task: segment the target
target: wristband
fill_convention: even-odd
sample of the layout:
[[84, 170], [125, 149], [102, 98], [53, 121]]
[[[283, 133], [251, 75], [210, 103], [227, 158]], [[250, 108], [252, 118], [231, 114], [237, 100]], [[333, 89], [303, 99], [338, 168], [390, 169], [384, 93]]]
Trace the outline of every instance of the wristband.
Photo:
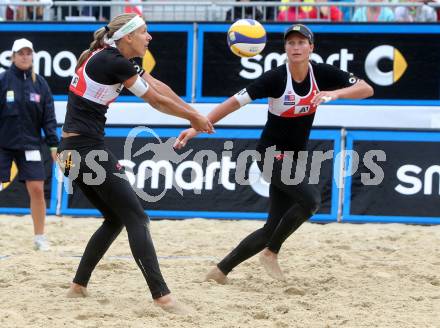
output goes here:
[[245, 87], [244, 89], [241, 90], [234, 95], [235, 99], [239, 102], [240, 106], [243, 106], [252, 102], [252, 100], [247, 91]]
[[138, 76], [134, 84], [130, 87], [127, 89], [135, 95], [139, 97], [141, 97], [148, 91], [149, 87], [148, 83], [139, 76]]

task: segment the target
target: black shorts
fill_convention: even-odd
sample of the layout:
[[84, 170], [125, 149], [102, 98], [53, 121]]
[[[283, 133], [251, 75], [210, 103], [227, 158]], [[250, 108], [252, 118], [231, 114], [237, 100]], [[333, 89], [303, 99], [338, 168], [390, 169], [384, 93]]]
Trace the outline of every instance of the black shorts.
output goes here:
[[26, 181], [45, 180], [46, 178], [44, 163], [41, 152], [40, 150], [40, 155], [41, 159], [38, 161], [31, 161], [26, 159], [25, 150], [16, 150], [0, 149], [0, 182], [8, 182], [14, 179], [14, 177], [11, 177], [11, 169], [13, 161], [15, 162], [18, 169], [18, 177], [19, 181]]

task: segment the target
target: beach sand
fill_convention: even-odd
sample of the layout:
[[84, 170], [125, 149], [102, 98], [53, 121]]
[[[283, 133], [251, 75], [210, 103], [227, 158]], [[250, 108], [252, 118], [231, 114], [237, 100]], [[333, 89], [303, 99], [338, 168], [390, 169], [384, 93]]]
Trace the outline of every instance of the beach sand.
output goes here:
[[52, 244], [51, 250], [45, 253], [33, 251], [32, 224], [29, 216], [2, 216], [0, 220], [0, 327], [194, 327], [426, 327], [440, 327], [440, 226], [417, 226], [394, 224], [304, 224], [284, 245], [280, 253], [280, 264], [287, 278], [286, 282], [275, 281], [268, 277], [255, 257], [243, 263], [230, 273], [228, 285], [218, 285], [213, 282], [202, 282], [205, 273], [246, 235], [262, 225], [262, 221], [229, 221], [196, 219], [176, 221], [152, 221], [151, 228], [162, 271], [173, 294], [192, 309], [190, 315], [180, 316], [166, 313], [153, 305], [147, 286], [131, 255], [125, 231], [120, 235], [96, 269], [89, 284], [90, 297], [85, 299], [67, 299], [65, 295], [88, 239], [101, 223], [102, 219], [88, 218], [48, 217], [47, 234]]

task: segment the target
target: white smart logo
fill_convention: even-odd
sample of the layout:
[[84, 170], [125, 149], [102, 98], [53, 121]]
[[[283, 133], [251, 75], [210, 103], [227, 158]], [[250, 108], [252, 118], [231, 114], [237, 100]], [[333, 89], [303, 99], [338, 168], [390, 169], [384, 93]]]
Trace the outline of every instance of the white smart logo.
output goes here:
[[399, 193], [405, 195], [413, 195], [417, 194], [423, 190], [423, 195], [431, 195], [436, 194], [440, 195], [440, 184], [435, 185], [434, 183], [440, 178], [440, 165], [435, 165], [428, 167], [424, 173], [422, 168], [416, 165], [407, 164], [402, 166], [397, 170], [396, 175], [400, 183], [394, 189]]
[[[388, 45], [382, 45], [377, 47], [370, 51], [366, 58], [365, 63], [365, 70], [366, 74], [371, 81], [378, 85], [383, 86], [389, 86], [393, 84], [399, 80], [402, 76], [406, 70], [408, 66], [406, 61], [400, 51], [392, 46]], [[383, 72], [379, 67], [379, 62], [383, 59], [387, 59], [391, 60], [393, 66], [392, 70], [387, 72]]]
[[[52, 76], [52, 73], [60, 77], [68, 77], [74, 75], [77, 62], [76, 56], [72, 52], [68, 51], [62, 51], [58, 53], [52, 58], [52, 56], [49, 52], [45, 51], [39, 51], [34, 53], [33, 63], [34, 69], [36, 73], [48, 77]], [[0, 53], [0, 64], [5, 67], [10, 67], [11, 61], [12, 51], [8, 50]], [[0, 73], [5, 70], [0, 67]], [[44, 70], [42, 69], [42, 65], [44, 65]]]

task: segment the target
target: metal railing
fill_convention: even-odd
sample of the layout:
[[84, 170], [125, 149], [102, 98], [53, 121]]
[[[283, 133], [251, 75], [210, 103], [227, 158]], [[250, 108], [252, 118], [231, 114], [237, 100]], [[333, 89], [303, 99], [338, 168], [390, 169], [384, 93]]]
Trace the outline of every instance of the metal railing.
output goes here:
[[[201, 1], [138, 1], [128, 2], [119, 0], [115, 1], [58, 1], [46, 0], [30, 1], [20, 1], [0, 2], [0, 17], [8, 21], [29, 20], [60, 21], [67, 20], [84, 21], [107, 20], [125, 11], [128, 7], [138, 8], [147, 22], [154, 21], [199, 21], [203, 22], [210, 21], [233, 21], [239, 18], [251, 18], [263, 21], [279, 21], [280, 6], [287, 7], [297, 16], [301, 12], [310, 12], [315, 9], [315, 16], [310, 18], [304, 14], [300, 20], [321, 21], [330, 21], [330, 15], [323, 15], [321, 8], [336, 7], [347, 13], [350, 20], [355, 10], [360, 7], [388, 7], [393, 9], [397, 7], [418, 8], [426, 5], [435, 9], [440, 9], [440, 3], [431, 2], [427, 4], [410, 2], [406, 3], [330, 2], [309, 3], [299, 2], [280, 3], [279, 1], [263, 2]], [[286, 21], [290, 21], [288, 15], [284, 15]]]

